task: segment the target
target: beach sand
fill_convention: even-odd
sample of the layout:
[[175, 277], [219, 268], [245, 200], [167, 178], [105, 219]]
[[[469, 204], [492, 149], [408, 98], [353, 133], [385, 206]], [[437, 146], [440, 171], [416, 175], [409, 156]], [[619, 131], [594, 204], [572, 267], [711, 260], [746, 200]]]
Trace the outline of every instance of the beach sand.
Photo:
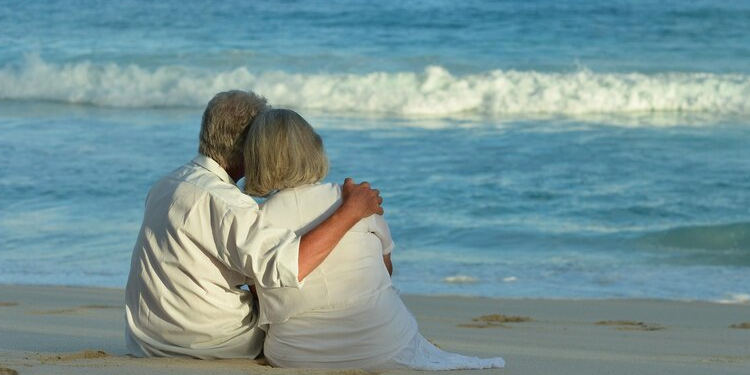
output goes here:
[[[475, 374], [679, 374], [750, 374], [750, 306], [694, 302], [681, 302], [654, 300], [573, 300], [495, 299], [443, 296], [404, 296], [405, 302], [416, 316], [423, 334], [442, 349], [480, 356], [503, 356], [507, 363], [507, 369], [440, 372]], [[123, 290], [114, 289], [49, 286], [20, 286], [2, 285], [0, 289], [0, 375], [25, 374], [199, 374], [210, 373], [233, 374], [337, 374], [352, 375], [366, 372], [359, 370], [274, 369], [257, 360], [140, 359], [128, 357], [123, 336]], [[410, 371], [390, 371], [395, 374]]]

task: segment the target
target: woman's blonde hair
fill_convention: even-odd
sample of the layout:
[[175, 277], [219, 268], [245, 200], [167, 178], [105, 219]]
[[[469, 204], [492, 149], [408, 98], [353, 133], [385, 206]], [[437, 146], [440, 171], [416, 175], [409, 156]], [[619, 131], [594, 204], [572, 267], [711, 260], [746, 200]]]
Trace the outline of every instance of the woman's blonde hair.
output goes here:
[[294, 111], [286, 109], [269, 109], [256, 116], [249, 129], [245, 142], [244, 154], [245, 176], [245, 192], [254, 196], [266, 196], [278, 190], [321, 181], [328, 173], [328, 160], [325, 153], [321, 137], [316, 133], [308, 122]]

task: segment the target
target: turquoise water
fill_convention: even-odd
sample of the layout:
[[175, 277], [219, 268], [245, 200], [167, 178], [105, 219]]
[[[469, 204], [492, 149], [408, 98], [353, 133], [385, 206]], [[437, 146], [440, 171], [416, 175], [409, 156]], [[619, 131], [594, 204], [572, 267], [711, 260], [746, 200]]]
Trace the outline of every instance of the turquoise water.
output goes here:
[[218, 91], [234, 88], [257, 90], [274, 105], [294, 107], [321, 131], [331, 162], [331, 182], [348, 176], [371, 181], [383, 192], [388, 220], [398, 247], [394, 255], [396, 285], [408, 293], [552, 297], [644, 297], [742, 302], [750, 300], [750, 2], [543, 2], [381, 2], [376, 5], [350, 2], [301, 2], [230, 4], [167, 2], [152, 4], [130, 1], [113, 4], [62, 1], [26, 4], [0, 1], [0, 151], [0, 283], [123, 286], [148, 187], [160, 176], [190, 159], [196, 151], [201, 108]]

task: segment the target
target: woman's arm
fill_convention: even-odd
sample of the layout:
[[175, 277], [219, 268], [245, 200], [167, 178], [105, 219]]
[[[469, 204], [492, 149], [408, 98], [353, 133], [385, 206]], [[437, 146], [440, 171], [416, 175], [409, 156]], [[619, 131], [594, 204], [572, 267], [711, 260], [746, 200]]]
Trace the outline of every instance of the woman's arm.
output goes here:
[[382, 215], [372, 215], [369, 220], [371, 232], [377, 236], [381, 243], [383, 254], [383, 261], [388, 272], [392, 277], [393, 267], [391, 260], [391, 253], [395, 246], [387, 223]]
[[390, 275], [392, 276], [393, 270], [392, 262], [391, 261], [391, 257], [390, 253], [383, 256], [384, 263]]

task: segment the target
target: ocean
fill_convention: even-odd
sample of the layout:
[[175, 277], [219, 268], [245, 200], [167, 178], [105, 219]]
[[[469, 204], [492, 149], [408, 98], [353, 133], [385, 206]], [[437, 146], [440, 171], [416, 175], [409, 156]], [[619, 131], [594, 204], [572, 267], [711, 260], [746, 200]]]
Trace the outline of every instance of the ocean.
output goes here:
[[202, 1], [62, 1], [16, 2], [2, 0], [0, 8], [0, 283], [125, 287], [131, 250], [141, 221], [145, 196], [152, 182], [195, 156], [202, 109], [215, 92], [231, 89], [253, 90], [267, 97], [272, 106], [293, 108], [321, 133], [332, 165], [328, 181], [341, 182], [347, 175], [379, 187], [394, 240], [394, 283], [403, 293], [514, 297], [575, 298], [654, 298], [750, 303], [750, 1], [402, 1], [357, 2], [349, 1], [218, 2]]

